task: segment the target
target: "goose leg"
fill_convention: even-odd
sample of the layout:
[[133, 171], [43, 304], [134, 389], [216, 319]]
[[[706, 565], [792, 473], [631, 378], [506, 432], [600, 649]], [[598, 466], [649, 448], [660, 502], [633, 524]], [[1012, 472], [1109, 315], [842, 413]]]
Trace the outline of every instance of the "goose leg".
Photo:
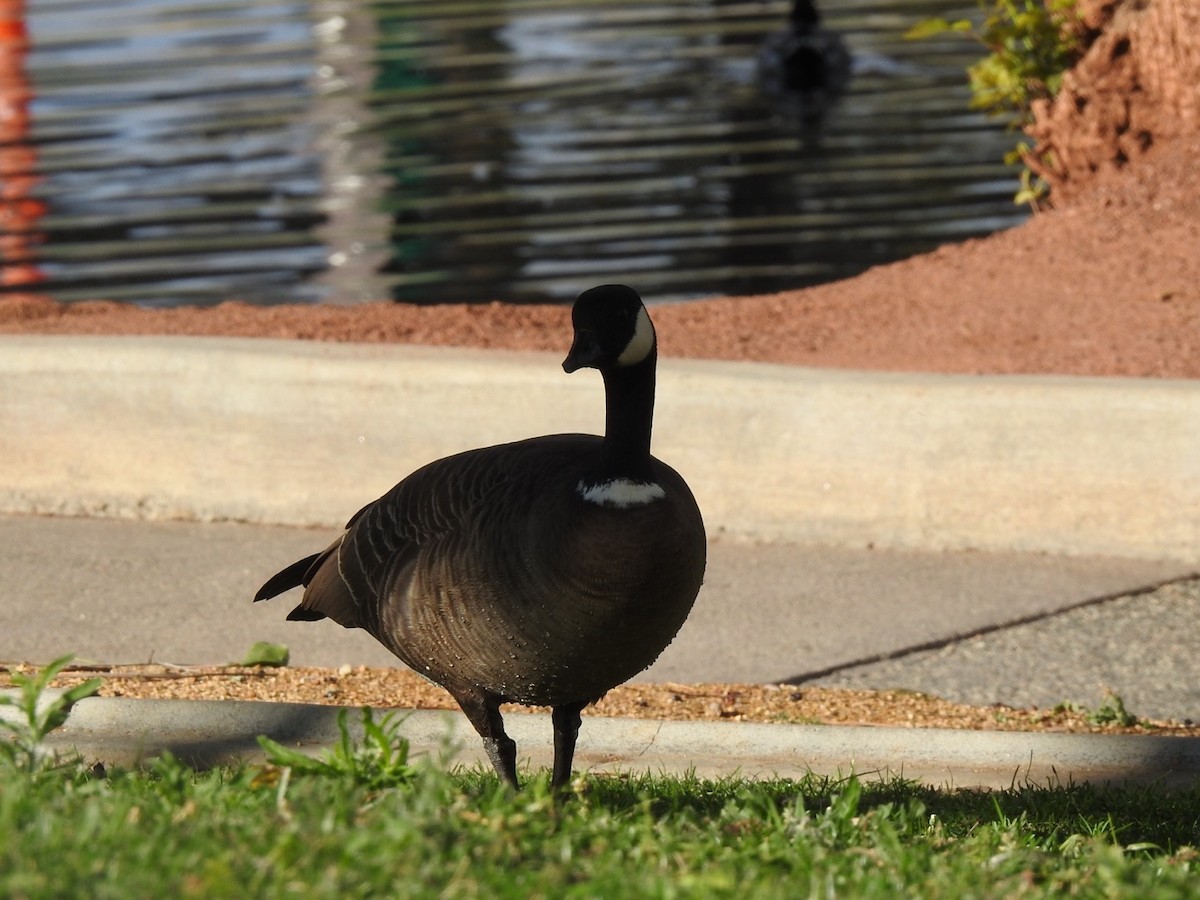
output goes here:
[[560, 791], [570, 780], [573, 758], [579, 729], [581, 725], [581, 711], [587, 705], [586, 701], [567, 705], [554, 707], [552, 711], [552, 720], [554, 735], [554, 757], [551, 788]]
[[499, 778], [513, 788], [519, 790], [516, 769], [516, 743], [505, 733], [502, 717], [499, 710], [500, 698], [487, 692], [467, 691], [452, 691], [461, 709], [482, 739], [485, 750]]

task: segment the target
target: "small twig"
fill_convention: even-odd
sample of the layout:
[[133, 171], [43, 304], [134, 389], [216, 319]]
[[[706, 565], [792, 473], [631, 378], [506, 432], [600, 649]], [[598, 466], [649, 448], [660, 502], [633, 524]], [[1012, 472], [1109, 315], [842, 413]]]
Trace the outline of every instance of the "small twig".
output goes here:
[[260, 667], [255, 667], [233, 671], [213, 668], [188, 671], [164, 672], [108, 672], [109, 678], [116, 680], [179, 680], [201, 678], [237, 677], [241, 678], [247, 676], [265, 677], [269, 673]]
[[690, 697], [703, 697], [722, 698], [726, 696], [728, 692], [698, 690], [691, 686], [669, 682], [659, 685], [664, 691], [684, 695]]
[[[183, 665], [164, 663], [145, 664], [169, 671], [120, 671], [123, 667], [144, 664], [92, 664], [82, 663], [69, 665], [60, 670], [57, 677], [90, 674], [100, 674], [112, 679], [137, 680], [165, 680], [212, 677], [242, 677], [249, 676], [264, 677], [269, 673], [266, 667], [259, 667]], [[16, 671], [22, 668], [22, 664], [0, 664], [0, 671]]]
[[[123, 667], [146, 666], [152, 666], [183, 671], [192, 670], [213, 670], [213, 666], [176, 664], [167, 662], [151, 662], [141, 663], [73, 663], [59, 670], [63, 673], [78, 672], [88, 672], [107, 673]], [[15, 670], [23, 667], [38, 668], [34, 664], [22, 662], [6, 662], [0, 664], [0, 669]]]

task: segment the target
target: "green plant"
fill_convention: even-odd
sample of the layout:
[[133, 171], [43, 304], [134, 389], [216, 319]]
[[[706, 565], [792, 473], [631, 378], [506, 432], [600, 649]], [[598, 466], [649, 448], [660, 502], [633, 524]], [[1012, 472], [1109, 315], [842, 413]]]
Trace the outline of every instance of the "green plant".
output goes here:
[[258, 641], [253, 644], [238, 665], [248, 667], [286, 667], [290, 659], [290, 651], [286, 645], [262, 641]]
[[1087, 718], [1090, 723], [1098, 725], [1114, 724], [1123, 727], [1130, 727], [1137, 724], [1138, 720], [1136, 716], [1127, 711], [1122, 698], [1117, 694], [1109, 691], [1100, 707], [1088, 713]]
[[1139, 719], [1127, 710], [1123, 700], [1118, 694], [1108, 691], [1103, 702], [1098, 708], [1094, 709], [1069, 701], [1063, 701], [1054, 708], [1054, 712], [1070, 712], [1081, 716], [1090, 724], [1099, 726], [1108, 725], [1116, 725], [1122, 727], [1131, 727], [1139, 723]]
[[74, 656], [68, 655], [55, 660], [31, 675], [15, 672], [10, 675], [12, 683], [20, 690], [17, 696], [6, 694], [0, 695], [0, 706], [15, 707], [19, 716], [14, 720], [10, 717], [0, 718], [0, 728], [10, 733], [10, 740], [0, 740], [0, 761], [33, 775], [52, 764], [54, 759], [43, 752], [42, 744], [47, 735], [63, 725], [75, 703], [96, 693], [104, 681], [100, 678], [91, 678], [50, 698], [45, 695], [49, 685], [56, 675], [71, 662]]
[[295, 773], [347, 779], [355, 784], [374, 789], [393, 787], [410, 783], [414, 777], [414, 769], [408, 764], [409, 742], [398, 735], [402, 719], [394, 713], [387, 714], [380, 722], [376, 722], [370, 709], [363, 706], [361, 713], [363, 734], [361, 741], [355, 739], [347, 723], [347, 709], [340, 710], [337, 719], [340, 740], [323, 758], [316, 758], [286, 747], [265, 736], [256, 738], [271, 764]]
[[[980, 26], [969, 20], [949, 21], [943, 18], [932, 18], [921, 21], [906, 33], [906, 38], [919, 39], [950, 33], [962, 34], [982, 44], [988, 54], [967, 69], [972, 94], [971, 106], [993, 115], [1008, 117], [1011, 129], [1023, 128], [1032, 122], [1035, 102], [1053, 98], [1060, 90], [1064, 74], [1079, 57], [1081, 34], [1075, 0], [979, 0], [985, 18]], [[1028, 142], [1021, 141], [1004, 157], [1007, 164], [1026, 163], [1015, 202], [1036, 204], [1047, 193], [1047, 185], [1029, 166], [1034, 150]]]

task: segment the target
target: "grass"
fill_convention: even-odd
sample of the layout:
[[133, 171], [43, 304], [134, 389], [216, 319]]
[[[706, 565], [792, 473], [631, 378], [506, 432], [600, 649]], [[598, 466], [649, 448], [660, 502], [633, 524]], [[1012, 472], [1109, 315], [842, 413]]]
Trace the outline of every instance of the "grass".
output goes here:
[[0, 895], [7, 897], [353, 897], [357, 896], [476, 897], [880, 896], [959, 897], [1048, 896], [1066, 891], [1083, 897], [1193, 896], [1200, 856], [1200, 790], [1171, 793], [1149, 788], [1019, 787], [1001, 792], [939, 791], [900, 781], [869, 783], [818, 778], [758, 782], [667, 777], [581, 778], [575, 796], [557, 805], [542, 777], [517, 796], [501, 788], [493, 776], [476, 771], [448, 774], [429, 765], [405, 766], [390, 786], [347, 770], [305, 774], [289, 767], [251, 766], [195, 772], [169, 756], [140, 771], [93, 772], [80, 764], [37, 779], [10, 766], [0, 773]]
[[1026, 788], [994, 795], [937, 793], [898, 782], [871, 785], [817, 779], [758, 783], [655, 778], [585, 780], [583, 796], [558, 808], [541, 782], [519, 797], [501, 790], [492, 777], [472, 773], [451, 777], [423, 769], [404, 787], [374, 790], [330, 777], [282, 778], [279, 770], [247, 768], [194, 773], [169, 758], [145, 773], [120, 772], [103, 779], [80, 774], [59, 781], [4, 779], [0, 815], [0, 892], [9, 897], [290, 896], [528, 897], [533, 896], [978, 896], [1047, 895], [1065, 890], [1087, 896], [1188, 896], [1194, 883], [1196, 794], [1167, 798], [1156, 792]]
[[[168, 754], [138, 770], [108, 770], [35, 752], [0, 757], [0, 896], [13, 898], [246, 897], [897, 897], [1193, 897], [1200, 854], [1200, 785], [1179, 792], [1150, 787], [1018, 786], [999, 792], [936, 790], [900, 780], [866, 782], [855, 778], [758, 781], [665, 776], [579, 777], [565, 802], [551, 795], [544, 773], [515, 795], [482, 770], [447, 772], [431, 763], [411, 763], [399, 718], [375, 722], [364, 711], [365, 737], [353, 742], [342, 718], [342, 740], [319, 761], [263, 739], [269, 763], [196, 772]], [[13, 742], [33, 750], [51, 719], [17, 733]]]

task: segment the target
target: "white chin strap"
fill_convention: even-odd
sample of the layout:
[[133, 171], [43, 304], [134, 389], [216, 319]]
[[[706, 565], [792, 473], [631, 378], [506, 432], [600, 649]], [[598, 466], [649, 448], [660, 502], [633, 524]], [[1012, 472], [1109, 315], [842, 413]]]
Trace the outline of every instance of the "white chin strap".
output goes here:
[[655, 334], [653, 326], [645, 308], [639, 310], [633, 336], [616, 361], [619, 366], [634, 365], [644, 360], [650, 353], [654, 346]]

